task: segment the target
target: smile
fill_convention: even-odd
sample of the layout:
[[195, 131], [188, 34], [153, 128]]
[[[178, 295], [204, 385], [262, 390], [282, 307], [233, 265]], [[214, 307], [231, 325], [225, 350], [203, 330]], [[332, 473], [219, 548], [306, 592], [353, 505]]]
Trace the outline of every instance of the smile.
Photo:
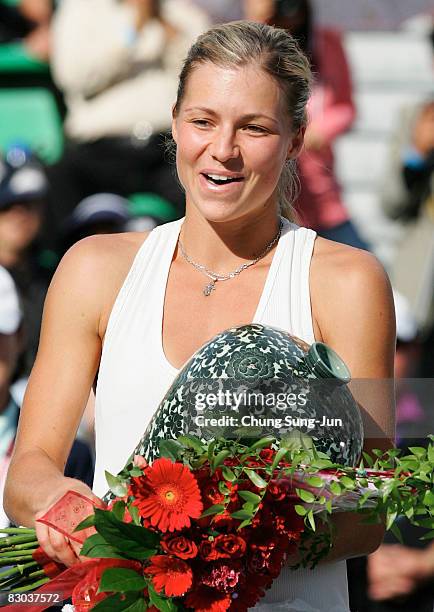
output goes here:
[[217, 174], [212, 174], [202, 173], [202, 176], [209, 182], [214, 185], [225, 185], [237, 182], [239, 183], [245, 179], [242, 177], [228, 176]]

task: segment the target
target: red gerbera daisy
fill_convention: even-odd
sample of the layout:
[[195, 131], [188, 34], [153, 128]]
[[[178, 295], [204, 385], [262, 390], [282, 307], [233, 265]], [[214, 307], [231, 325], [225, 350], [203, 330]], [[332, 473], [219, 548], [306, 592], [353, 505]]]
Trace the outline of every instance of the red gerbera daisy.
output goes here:
[[145, 477], [147, 486], [130, 487], [131, 491], [136, 498], [133, 504], [138, 507], [140, 515], [144, 518], [149, 518], [151, 525], [163, 532], [170, 531], [177, 531], [190, 526], [190, 519], [200, 517], [203, 508], [200, 491], [196, 480], [188, 467], [180, 463], [174, 463], [166, 458], [160, 458], [155, 461], [152, 466], [147, 468]]
[[163, 592], [168, 597], [175, 597], [183, 595], [188, 591], [192, 584], [193, 574], [191, 569], [188, 564], [180, 559], [166, 555], [157, 555], [150, 558], [151, 565], [144, 570], [145, 573], [153, 576], [152, 581], [154, 587], [159, 593]]

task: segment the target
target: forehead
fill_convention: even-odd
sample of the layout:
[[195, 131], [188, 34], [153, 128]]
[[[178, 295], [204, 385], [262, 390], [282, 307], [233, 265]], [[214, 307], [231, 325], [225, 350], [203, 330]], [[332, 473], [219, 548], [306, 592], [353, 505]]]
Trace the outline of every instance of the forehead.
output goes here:
[[184, 109], [203, 106], [221, 111], [241, 111], [245, 114], [252, 114], [266, 110], [275, 114], [284, 113], [286, 107], [284, 93], [276, 81], [261, 68], [253, 64], [237, 67], [225, 67], [216, 65], [210, 62], [205, 62], [196, 67], [190, 74], [187, 82], [182, 106]]

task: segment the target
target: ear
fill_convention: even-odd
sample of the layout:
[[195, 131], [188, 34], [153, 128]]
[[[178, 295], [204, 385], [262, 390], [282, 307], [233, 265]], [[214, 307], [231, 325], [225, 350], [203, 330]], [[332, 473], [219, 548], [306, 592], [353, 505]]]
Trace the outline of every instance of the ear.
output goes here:
[[306, 128], [306, 126], [301, 126], [299, 130], [292, 135], [290, 144], [287, 151], [287, 159], [294, 159], [298, 157], [302, 148], [304, 143], [304, 139]]
[[175, 108], [175, 103], [172, 107], [172, 135], [173, 139], [177, 144], [177, 131], [176, 122], [177, 116]]

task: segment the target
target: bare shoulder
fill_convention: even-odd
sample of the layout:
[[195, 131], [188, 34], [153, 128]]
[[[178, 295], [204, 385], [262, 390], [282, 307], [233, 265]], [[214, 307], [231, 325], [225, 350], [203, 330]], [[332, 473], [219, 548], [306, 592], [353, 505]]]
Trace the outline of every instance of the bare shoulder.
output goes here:
[[71, 298], [80, 300], [84, 310], [99, 321], [100, 332], [104, 335], [106, 323], [117, 295], [141, 246], [148, 236], [148, 232], [131, 232], [118, 234], [97, 235], [88, 237], [78, 242], [70, 248], [61, 261], [52, 282], [49, 292], [61, 292], [67, 291]]
[[332, 346], [366, 342], [366, 346], [383, 345], [384, 350], [389, 353], [394, 350], [395, 336], [395, 325], [393, 297], [388, 277], [382, 265], [374, 255], [365, 251], [320, 238], [316, 238], [312, 260], [310, 278], [312, 313], [315, 326], [323, 340]]

